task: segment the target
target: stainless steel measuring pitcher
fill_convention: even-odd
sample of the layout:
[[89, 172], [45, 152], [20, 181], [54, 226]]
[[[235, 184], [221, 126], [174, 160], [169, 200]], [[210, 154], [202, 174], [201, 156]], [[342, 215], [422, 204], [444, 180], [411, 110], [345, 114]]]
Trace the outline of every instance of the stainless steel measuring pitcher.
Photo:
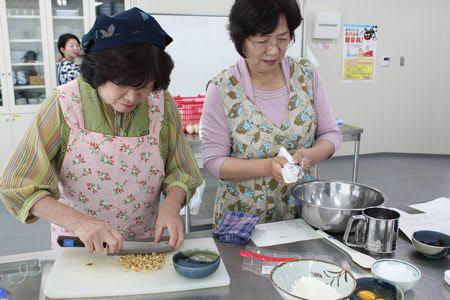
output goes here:
[[[387, 208], [371, 207], [363, 210], [361, 215], [352, 216], [349, 220], [345, 231], [343, 239], [346, 244], [350, 246], [363, 248], [374, 254], [389, 254], [394, 252], [396, 247], [396, 242], [398, 234], [400, 213]], [[352, 227], [353, 221], [357, 221], [355, 236], [356, 244], [348, 241]]]

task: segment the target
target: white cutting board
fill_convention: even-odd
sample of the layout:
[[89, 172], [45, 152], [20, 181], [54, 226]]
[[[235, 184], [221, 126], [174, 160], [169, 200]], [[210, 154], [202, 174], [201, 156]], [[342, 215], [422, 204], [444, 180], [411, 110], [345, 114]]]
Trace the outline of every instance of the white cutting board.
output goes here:
[[[175, 271], [172, 261], [173, 252], [166, 255], [164, 267], [159, 270], [143, 272], [125, 272], [121, 267], [118, 256], [107, 256], [103, 254], [90, 254], [83, 248], [61, 248], [58, 252], [55, 262], [48, 277], [44, 292], [45, 296], [52, 298], [71, 298], [94, 297], [116, 296], [160, 293], [180, 291], [226, 286], [230, 285], [230, 279], [222, 260], [217, 271], [210, 276], [200, 279], [191, 279], [183, 277]], [[208, 248], [218, 252], [213, 238], [186, 239], [180, 249], [197, 248]], [[90, 266], [86, 265], [90, 262], [95, 262]]]

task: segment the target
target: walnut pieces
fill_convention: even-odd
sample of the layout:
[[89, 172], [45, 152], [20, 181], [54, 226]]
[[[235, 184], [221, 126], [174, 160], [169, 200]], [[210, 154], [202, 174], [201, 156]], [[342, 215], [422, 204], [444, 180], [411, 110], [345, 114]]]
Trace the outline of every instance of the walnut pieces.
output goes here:
[[147, 254], [136, 254], [121, 256], [120, 258], [120, 262], [125, 272], [126, 271], [133, 271], [137, 272], [158, 270], [161, 269], [165, 261], [165, 257], [163, 253], [151, 253]]

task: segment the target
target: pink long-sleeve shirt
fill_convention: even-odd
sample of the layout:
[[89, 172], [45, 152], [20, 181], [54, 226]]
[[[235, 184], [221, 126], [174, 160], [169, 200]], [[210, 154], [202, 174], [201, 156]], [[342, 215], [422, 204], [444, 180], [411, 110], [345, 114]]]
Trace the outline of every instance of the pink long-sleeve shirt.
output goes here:
[[[231, 156], [232, 142], [230, 135], [230, 127], [225, 112], [223, 103], [217, 88], [214, 84], [209, 84], [202, 114], [202, 151], [204, 163], [204, 167], [207, 173], [214, 178], [219, 179], [220, 169], [225, 159]], [[248, 68], [244, 59], [240, 58], [237, 63], [229, 68], [230, 73], [234, 75], [243, 87], [245, 92], [249, 97], [263, 113], [265, 117], [278, 126], [281, 126], [285, 114], [288, 108], [290, 77], [288, 58], [284, 58], [281, 64], [282, 69], [287, 86], [271, 91], [260, 91], [253, 88]], [[334, 146], [336, 152], [341, 143], [342, 138], [341, 133], [337, 125], [324, 87], [317, 70], [313, 67], [313, 85], [314, 107], [317, 118], [316, 141], [321, 140], [329, 140]]]

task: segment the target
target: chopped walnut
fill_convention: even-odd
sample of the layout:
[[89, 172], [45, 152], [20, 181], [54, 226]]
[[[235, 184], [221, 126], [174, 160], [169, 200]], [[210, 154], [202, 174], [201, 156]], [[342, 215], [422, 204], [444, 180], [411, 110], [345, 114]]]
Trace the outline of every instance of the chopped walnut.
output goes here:
[[133, 271], [137, 272], [153, 270], [159, 270], [164, 264], [165, 258], [163, 253], [152, 253], [148, 254], [135, 254], [123, 256], [120, 257], [120, 262], [122, 266], [125, 271]]

